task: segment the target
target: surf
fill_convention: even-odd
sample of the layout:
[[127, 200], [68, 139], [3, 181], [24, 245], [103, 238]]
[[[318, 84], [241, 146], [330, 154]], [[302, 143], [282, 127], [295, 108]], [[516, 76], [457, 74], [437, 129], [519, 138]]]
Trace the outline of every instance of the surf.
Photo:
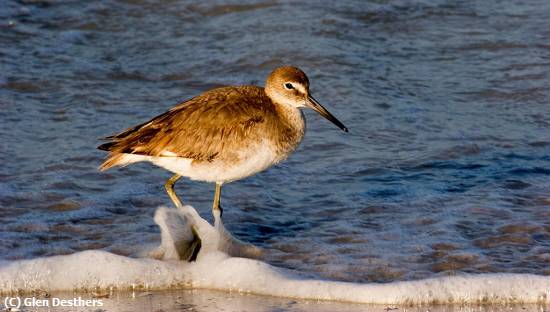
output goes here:
[[[429, 304], [512, 303], [550, 303], [550, 277], [530, 274], [467, 274], [430, 278], [421, 280], [384, 283], [359, 283], [332, 281], [312, 278], [296, 271], [276, 267], [261, 261], [261, 249], [235, 239], [225, 228], [222, 223], [213, 226], [199, 216], [188, 213], [195, 210], [190, 206], [183, 206], [180, 210], [160, 206], [155, 213], [155, 222], [161, 229], [161, 245], [141, 250], [138, 257], [127, 257], [99, 250], [89, 250], [66, 255], [0, 262], [0, 293], [4, 294], [43, 291], [73, 291], [124, 290], [197, 289], [207, 289], [309, 300], [321, 300], [377, 304], [405, 304], [410, 305]], [[193, 225], [198, 229], [202, 242], [202, 248], [195, 262], [188, 262], [180, 260], [192, 237], [190, 233]]]

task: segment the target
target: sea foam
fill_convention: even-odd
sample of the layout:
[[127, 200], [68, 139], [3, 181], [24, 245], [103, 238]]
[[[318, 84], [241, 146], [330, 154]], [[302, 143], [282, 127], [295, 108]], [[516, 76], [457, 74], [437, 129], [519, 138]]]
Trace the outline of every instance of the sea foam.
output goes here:
[[[117, 289], [134, 289], [203, 288], [302, 299], [343, 301], [361, 303], [394, 304], [470, 303], [550, 303], [550, 277], [527, 274], [488, 274], [447, 276], [414, 281], [404, 281], [381, 284], [371, 283], [363, 284], [322, 280], [309, 278], [295, 271], [275, 267], [256, 259], [261, 256], [261, 250], [237, 240], [228, 233], [221, 222], [213, 226], [200, 217], [192, 207], [184, 206], [177, 210], [161, 207], [157, 209], [155, 220], [161, 229], [161, 245], [154, 250], [143, 251], [140, 258], [131, 258], [97, 250], [79, 252], [75, 254], [25, 260], [0, 262], [0, 293], [44, 291]], [[188, 262], [180, 260], [193, 238], [191, 226], [200, 234], [202, 247], [195, 262]]]

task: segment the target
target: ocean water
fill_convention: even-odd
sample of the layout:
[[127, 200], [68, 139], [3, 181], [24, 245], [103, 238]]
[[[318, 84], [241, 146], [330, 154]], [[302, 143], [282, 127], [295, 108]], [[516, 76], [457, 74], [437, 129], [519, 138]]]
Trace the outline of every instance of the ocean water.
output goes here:
[[[302, 145], [288, 160], [258, 175], [223, 187], [224, 224], [236, 237], [265, 249], [264, 261], [275, 266], [297, 270], [318, 278], [360, 283], [405, 281], [467, 273], [527, 273], [550, 276], [550, 4], [546, 1], [425, 1], [255, 2], [108, 0], [103, 1], [5, 0], [0, 2], [0, 260], [18, 260], [98, 249], [133, 257], [137, 246], [159, 243], [160, 233], [152, 218], [157, 206], [171, 204], [162, 186], [171, 173], [144, 163], [102, 173], [96, 171], [106, 154], [96, 149], [100, 138], [144, 121], [201, 92], [220, 85], [262, 84], [269, 72], [279, 65], [296, 64], [309, 75], [312, 94], [351, 130], [346, 134], [313, 112], [307, 111], [308, 130]], [[209, 219], [213, 185], [183, 180], [176, 185], [179, 196]]]

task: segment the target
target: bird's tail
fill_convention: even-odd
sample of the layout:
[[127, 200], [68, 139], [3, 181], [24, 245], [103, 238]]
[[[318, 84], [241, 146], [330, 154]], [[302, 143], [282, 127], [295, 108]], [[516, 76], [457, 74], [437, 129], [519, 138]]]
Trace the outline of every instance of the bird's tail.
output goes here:
[[123, 167], [133, 163], [144, 161], [150, 157], [142, 155], [111, 152], [108, 157], [101, 165], [99, 168], [100, 171], [104, 171], [116, 166], [120, 166]]
[[99, 168], [100, 171], [105, 171], [113, 167], [118, 166], [123, 166], [128, 164], [124, 159], [126, 159], [125, 154], [119, 153], [109, 153], [109, 155], [107, 159], [103, 162]]

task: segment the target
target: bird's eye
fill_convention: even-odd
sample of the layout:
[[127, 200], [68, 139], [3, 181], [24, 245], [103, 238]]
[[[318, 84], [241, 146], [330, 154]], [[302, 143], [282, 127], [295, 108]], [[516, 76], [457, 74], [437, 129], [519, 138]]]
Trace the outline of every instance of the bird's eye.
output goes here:
[[286, 83], [285, 82], [284, 87], [289, 90], [294, 89], [294, 86], [290, 83]]

